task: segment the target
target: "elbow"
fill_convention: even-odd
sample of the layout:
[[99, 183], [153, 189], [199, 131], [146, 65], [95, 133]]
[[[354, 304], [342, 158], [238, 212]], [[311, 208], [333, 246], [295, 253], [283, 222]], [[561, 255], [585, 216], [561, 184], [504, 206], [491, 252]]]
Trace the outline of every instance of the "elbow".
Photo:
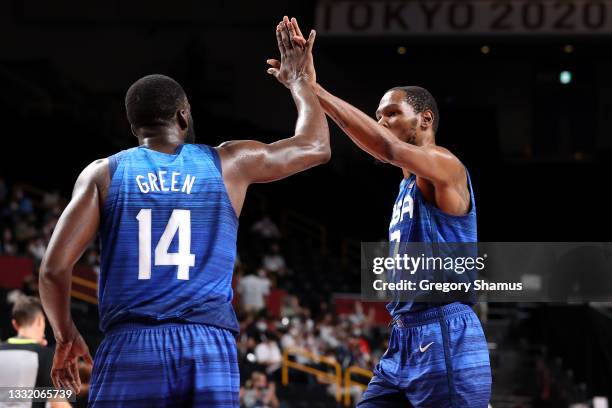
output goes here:
[[46, 260], [44, 258], [39, 269], [39, 284], [51, 283], [56, 282], [63, 274], [66, 269], [58, 265], [52, 265]]
[[50, 283], [54, 281], [54, 279], [57, 275], [57, 271], [50, 268], [46, 265], [44, 263], [40, 265], [39, 272], [39, 284], [42, 286], [47, 283]]
[[309, 142], [300, 146], [300, 155], [310, 166], [314, 166], [324, 164], [330, 161], [331, 157], [331, 148], [329, 142], [329, 136], [326, 139], [314, 141]]
[[331, 149], [328, 143], [326, 145], [319, 148], [319, 152], [318, 154], [319, 160], [319, 164], [324, 164], [328, 163], [331, 159]]
[[317, 164], [323, 164], [328, 163], [331, 159], [331, 150], [329, 134], [327, 127], [326, 127], [324, 135], [320, 138], [320, 142], [314, 146], [319, 163]]
[[319, 165], [328, 163], [331, 158], [331, 149], [328, 143], [319, 145], [313, 147], [311, 155], [313, 161], [315, 165]]

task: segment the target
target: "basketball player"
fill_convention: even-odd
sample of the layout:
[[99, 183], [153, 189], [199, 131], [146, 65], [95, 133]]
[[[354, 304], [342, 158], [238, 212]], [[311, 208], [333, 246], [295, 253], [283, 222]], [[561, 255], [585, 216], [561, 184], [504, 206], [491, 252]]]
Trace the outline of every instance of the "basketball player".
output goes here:
[[106, 337], [96, 352], [91, 381], [89, 403], [91, 407], [167, 407], [172, 406], [239, 407], [239, 377], [234, 336], [239, 328], [231, 303], [232, 297], [231, 282], [235, 255], [238, 220], [249, 184], [279, 180], [330, 160], [329, 133], [324, 113], [309, 85], [305, 65], [315, 38], [313, 32], [304, 48], [295, 46], [284, 23], [276, 31], [282, 64], [271, 73], [290, 90], [298, 110], [295, 136], [269, 144], [246, 140], [227, 142], [216, 148], [194, 143], [194, 129], [188, 100], [181, 86], [168, 76], [156, 75], [143, 77], [130, 86], [126, 96], [127, 116], [139, 146], [94, 162], [83, 171], [76, 182], [72, 199], [57, 225], [41, 265], [40, 294], [57, 342], [52, 374], [54, 386], [80, 389], [77, 361], [81, 356], [90, 361], [89, 350], [70, 317], [71, 270], [98, 231], [101, 239], [101, 263], [99, 285], [100, 326]]
[[[308, 65], [310, 84], [325, 111], [359, 147], [379, 160], [399, 167], [403, 174], [393, 212], [389, 230], [389, 240], [397, 242], [477, 242], [475, 201], [469, 174], [459, 159], [446, 149], [436, 145], [435, 136], [439, 122], [439, 114], [435, 100], [427, 90], [414, 86], [392, 88], [383, 95], [374, 120], [353, 106], [328, 92], [316, 82], [316, 76], [311, 52]], [[488, 404], [491, 386], [491, 376], [487, 344], [479, 320], [468, 305], [456, 302], [446, 304], [395, 300], [386, 305], [394, 321], [388, 349], [375, 369], [373, 378], [359, 403], [358, 407], [464, 407], [485, 408]], [[300, 45], [305, 43], [296, 20], [290, 21], [290, 33]], [[281, 64], [275, 60], [267, 60], [272, 67], [278, 68]]]

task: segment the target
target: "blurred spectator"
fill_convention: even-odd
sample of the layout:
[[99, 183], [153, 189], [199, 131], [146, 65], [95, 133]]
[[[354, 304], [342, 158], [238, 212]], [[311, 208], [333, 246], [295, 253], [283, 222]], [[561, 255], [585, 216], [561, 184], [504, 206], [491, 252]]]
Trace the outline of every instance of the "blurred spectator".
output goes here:
[[246, 334], [252, 337], [259, 338], [269, 329], [268, 323], [263, 315], [263, 311], [258, 317], [257, 320], [253, 320], [253, 323], [249, 325], [246, 329]]
[[289, 295], [284, 298], [283, 303], [281, 310], [281, 316], [286, 317], [290, 319], [301, 314], [302, 310], [299, 303], [299, 299], [294, 295]]
[[361, 325], [365, 322], [366, 318], [365, 314], [363, 312], [363, 306], [361, 302], [357, 301], [355, 302], [354, 303], [354, 309], [353, 313], [349, 315], [349, 320], [352, 324], [357, 325]]
[[15, 239], [17, 243], [24, 244], [28, 241], [33, 238], [37, 235], [37, 231], [33, 224], [34, 224], [34, 217], [30, 216], [24, 217], [18, 216], [16, 220], [15, 227]]
[[268, 383], [266, 375], [256, 371], [252, 373], [250, 380], [246, 382], [245, 387], [241, 387], [240, 392], [240, 406], [246, 408], [278, 408], [280, 404], [276, 395], [275, 384], [272, 382]]
[[269, 271], [281, 276], [286, 275], [286, 264], [285, 259], [280, 252], [280, 246], [276, 243], [272, 244], [268, 253], [263, 257], [262, 262], [262, 267]]
[[262, 219], [258, 221], [252, 226], [251, 231], [258, 235], [262, 238], [267, 239], [276, 239], [280, 238], [280, 231], [276, 224], [270, 219], [268, 215], [265, 215]]
[[[0, 366], [11, 368], [0, 370], [0, 387], [53, 387], [50, 376], [53, 357], [53, 351], [46, 347], [47, 342], [44, 336], [45, 328], [45, 319], [40, 301], [35, 298], [22, 295], [16, 297], [12, 312], [12, 324], [18, 335], [11, 338], [5, 343], [0, 344]], [[71, 406], [66, 402], [53, 402], [49, 404], [54, 408]], [[45, 408], [45, 402], [31, 403], [31, 407]]]
[[88, 266], [91, 267], [96, 274], [99, 275], [100, 257], [97, 247], [91, 246], [86, 252], [83, 258], [84, 263]]
[[2, 238], [0, 242], [0, 253], [7, 255], [16, 255], [17, 251], [17, 247], [14, 241], [12, 232], [10, 228], [7, 227], [3, 229]]
[[33, 273], [25, 278], [23, 284], [23, 290], [26, 295], [39, 297], [38, 278], [39, 278], [37, 269], [35, 269], [34, 273]]
[[237, 291], [240, 295], [241, 304], [245, 311], [249, 312], [250, 311], [257, 312], [263, 309], [266, 305], [265, 300], [270, 291], [270, 281], [266, 275], [265, 270], [259, 269], [256, 275], [251, 273], [241, 278], [237, 286]]
[[49, 193], [45, 193], [43, 197], [42, 204], [45, 207], [43, 208], [52, 209], [60, 205], [61, 196], [58, 190], [54, 190], [53, 192]]
[[40, 236], [35, 238], [31, 239], [27, 249], [29, 255], [33, 257], [38, 264], [42, 259], [46, 250], [46, 246], [44, 241]]
[[60, 202], [52, 207], [47, 215], [49, 217], [59, 219], [65, 208], [65, 203]]
[[262, 337], [262, 342], [255, 347], [255, 356], [257, 363], [265, 366], [267, 375], [273, 375], [276, 371], [280, 369], [282, 361], [282, 355], [279, 347], [277, 343], [275, 334], [271, 332], [266, 332]]
[[343, 361], [343, 366], [346, 367], [353, 365], [355, 365], [366, 368], [370, 366], [371, 356], [370, 347], [368, 343], [361, 335], [360, 331], [356, 330], [349, 336], [347, 346], [348, 344], [348, 360]]
[[13, 191], [13, 202], [15, 202], [17, 206], [19, 213], [24, 215], [28, 215], [32, 214], [34, 210], [32, 202], [24, 193], [22, 187], [15, 187]]
[[281, 345], [282, 349], [295, 348], [298, 344], [298, 339], [300, 335], [300, 330], [296, 327], [291, 327], [281, 336]]
[[54, 229], [59, 219], [57, 216], [50, 216], [45, 222], [42, 229], [42, 235], [47, 243], [50, 239]]
[[341, 344], [336, 336], [336, 329], [334, 325], [333, 316], [331, 313], [326, 313], [324, 317], [319, 326], [320, 337], [327, 347], [335, 349]]

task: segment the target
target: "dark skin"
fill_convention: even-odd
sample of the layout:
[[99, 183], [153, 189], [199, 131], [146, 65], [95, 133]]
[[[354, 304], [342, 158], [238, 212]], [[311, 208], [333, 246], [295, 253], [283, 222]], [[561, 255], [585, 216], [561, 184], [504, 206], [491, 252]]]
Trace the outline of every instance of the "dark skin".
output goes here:
[[[310, 84], [306, 64], [311, 58], [311, 52], [315, 37], [314, 33], [304, 42], [297, 44], [290, 34], [288, 24], [282, 23], [277, 26], [276, 35], [281, 57], [279, 66], [267, 71], [289, 89], [298, 110], [298, 116], [294, 136], [269, 144], [251, 140], [225, 142], [216, 148], [220, 156], [224, 182], [236, 215], [240, 215], [248, 186], [254, 183], [265, 183], [281, 179], [329, 161], [331, 154], [329, 143], [329, 132], [324, 112]], [[95, 160], [85, 168], [76, 181], [71, 201], [63, 213], [55, 229], [40, 267], [40, 295], [46, 313], [52, 326], [57, 343], [52, 370], [52, 379], [55, 387], [69, 388], [78, 393], [82, 384], [77, 370], [80, 357], [92, 364], [88, 347], [75, 326], [70, 313], [70, 298], [72, 269], [96, 235], [100, 224], [100, 213], [107, 196], [110, 183], [108, 159]], [[139, 144], [164, 153], [173, 154], [182, 143], [191, 141], [193, 134], [193, 125], [189, 104], [187, 100], [176, 113], [173, 121], [166, 126], [131, 128]]]
[[[402, 169], [405, 178], [415, 173], [417, 185], [428, 202], [448, 214], [459, 216], [467, 214], [470, 207], [470, 194], [468, 188], [466, 171], [462, 163], [451, 152], [435, 143], [435, 133], [433, 128], [434, 114], [430, 109], [417, 114], [407, 102], [403, 91], [390, 91], [383, 96], [376, 112], [376, 120], [348, 103], [330, 93], [317, 83], [313, 59], [308, 64], [310, 83], [327, 115], [362, 149], [380, 161], [392, 164]], [[303, 45], [304, 39], [296, 19], [292, 18], [290, 22], [290, 32], [296, 42]], [[276, 68], [280, 62], [270, 58], [268, 64]]]

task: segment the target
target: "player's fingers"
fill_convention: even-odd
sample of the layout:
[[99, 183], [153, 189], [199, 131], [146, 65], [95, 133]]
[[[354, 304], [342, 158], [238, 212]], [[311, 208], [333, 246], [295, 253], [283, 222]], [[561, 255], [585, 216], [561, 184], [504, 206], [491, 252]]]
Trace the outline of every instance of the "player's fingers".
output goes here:
[[280, 23], [277, 27], [276, 31], [276, 35], [278, 47], [281, 55], [281, 59], [282, 61], [285, 57], [286, 50], [282, 39], [281, 28]]
[[292, 25], [293, 25], [297, 35], [303, 38], [305, 38], [304, 37], [299, 26], [296, 18], [292, 17], [291, 20]]
[[71, 364], [70, 363], [69, 370], [71, 378], [71, 383], [75, 389], [75, 392], [78, 394], [80, 391], [81, 385], [80, 374], [79, 376], [78, 366], [77, 362], [75, 362]]
[[286, 51], [288, 51], [292, 49], [293, 48], [291, 42], [287, 25], [285, 21], [284, 20], [281, 24], [281, 31], [280, 29], [281, 34], [281, 38]]
[[306, 46], [306, 40], [299, 29], [294, 21], [297, 21], [293, 17], [290, 22], [290, 25], [294, 33], [292, 38], [295, 43], [302, 47]]
[[311, 30], [309, 35], [308, 40], [306, 43], [306, 47], [309, 53], [310, 51], [311, 53], [316, 37], [316, 32], [313, 28], [313, 30]]
[[56, 384], [56, 388], [61, 389], [65, 389], [69, 388], [69, 382], [66, 377], [66, 373], [65, 375], [66, 369], [62, 369], [55, 370], [55, 374], [53, 376], [55, 379], [54, 384]]
[[274, 68], [269, 68], [266, 72], [271, 75], [275, 76], [275, 78], [278, 74], [279, 70]]
[[266, 62], [273, 68], [280, 68], [281, 62], [275, 59], [268, 59]]
[[54, 388], [59, 389], [61, 388], [60, 382], [56, 372], [52, 371], [51, 379], [53, 384]]
[[69, 370], [67, 369], [66, 368], [64, 376], [62, 380], [63, 388], [69, 389], [70, 390], [76, 394], [78, 394], [78, 393], [75, 380], [73, 379], [71, 374], [69, 374]]
[[294, 47], [302, 47], [304, 43], [296, 41], [297, 34], [293, 25], [288, 19], [286, 22], [285, 20], [285, 25], [287, 29], [290, 42], [293, 48]]

